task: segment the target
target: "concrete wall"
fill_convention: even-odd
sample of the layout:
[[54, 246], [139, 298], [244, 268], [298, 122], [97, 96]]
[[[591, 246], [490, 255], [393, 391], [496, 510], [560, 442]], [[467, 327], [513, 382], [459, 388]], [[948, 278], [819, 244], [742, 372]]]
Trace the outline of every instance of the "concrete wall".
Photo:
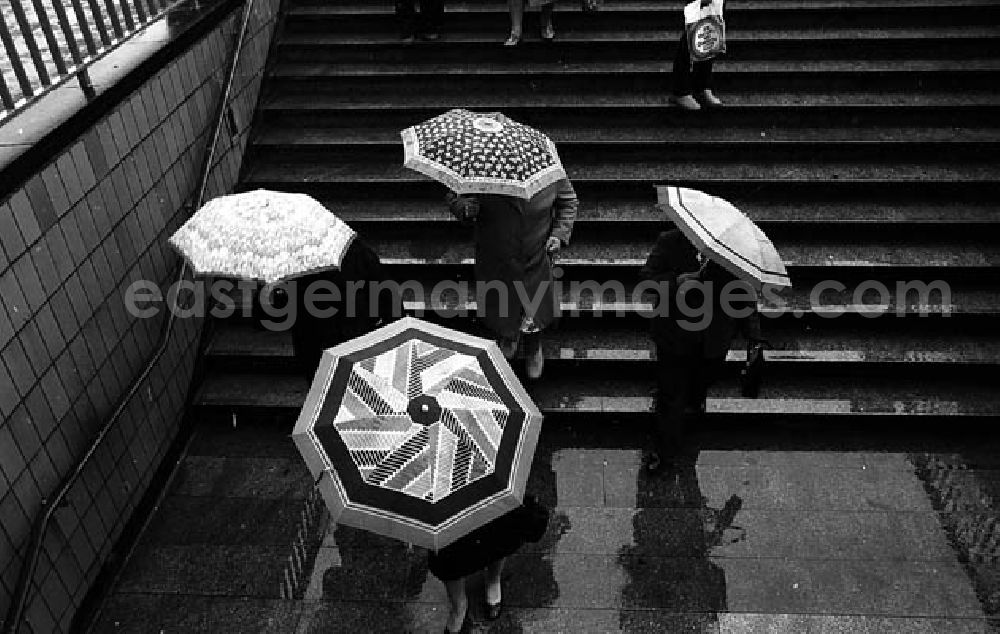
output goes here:
[[[187, 219], [184, 204], [192, 198], [240, 16], [238, 11], [150, 79], [6, 200], [0, 201], [0, 568], [0, 619], [6, 614], [29, 534], [44, 497], [53, 494], [152, 355], [166, 314], [139, 320], [127, 314], [123, 292], [135, 280], [173, 281], [179, 261], [165, 240]], [[169, 349], [128, 405], [127, 411], [69, 496], [47, 538], [27, 616], [31, 631], [48, 634], [65, 630], [177, 433], [201, 328], [200, 319], [179, 319]], [[278, 0], [257, 0], [234, 89], [233, 105], [240, 133], [221, 138], [207, 198], [227, 192], [235, 185], [278, 9]]]

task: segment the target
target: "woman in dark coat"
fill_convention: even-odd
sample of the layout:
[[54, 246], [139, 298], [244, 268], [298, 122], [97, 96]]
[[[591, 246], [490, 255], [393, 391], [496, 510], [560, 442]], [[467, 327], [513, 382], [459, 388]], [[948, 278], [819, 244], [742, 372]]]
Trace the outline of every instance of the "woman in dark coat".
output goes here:
[[520, 507], [503, 515], [429, 556], [428, 569], [445, 584], [451, 608], [445, 634], [466, 630], [468, 603], [465, 578], [483, 569], [486, 573], [485, 596], [486, 619], [493, 621], [499, 618], [502, 611], [501, 575], [506, 558], [514, 553], [527, 541], [538, 541], [545, 532], [548, 513], [530, 494]]
[[[295, 302], [294, 322], [291, 329], [296, 363], [302, 374], [311, 380], [318, 366], [323, 350], [369, 332], [386, 322], [401, 315], [400, 299], [387, 291], [380, 293], [372, 307], [371, 285], [385, 280], [378, 254], [356, 237], [346, 251], [340, 268], [293, 279], [286, 283], [287, 292]], [[340, 298], [326, 299], [327, 290], [317, 291], [318, 295], [311, 295], [307, 292], [319, 282], [335, 287]], [[351, 297], [348, 284], [364, 282]]]
[[[685, 419], [704, 413], [708, 388], [719, 377], [734, 337], [741, 332], [751, 342], [760, 341], [760, 324], [755, 302], [742, 305], [722, 306], [722, 293], [736, 278], [707, 258], [677, 229], [660, 234], [640, 273], [642, 279], [666, 284], [666, 296], [661, 295], [660, 300], [669, 302], [665, 310], [659, 306], [651, 325], [651, 336], [656, 347], [657, 388], [656, 449], [648, 457], [647, 468], [656, 473], [682, 451]], [[703, 323], [701, 315], [708, 315]]]
[[[462, 221], [475, 221], [475, 241], [476, 249], [475, 276], [479, 284], [499, 284], [506, 291], [486, 290], [478, 297], [480, 318], [486, 327], [493, 332], [505, 357], [511, 359], [516, 355], [521, 335], [525, 335], [528, 378], [536, 379], [541, 376], [544, 363], [540, 332], [556, 318], [558, 297], [553, 292], [553, 258], [558, 251], [569, 243], [578, 208], [578, 200], [570, 180], [564, 179], [544, 189], [529, 200], [503, 195], [459, 196], [451, 192], [448, 199], [452, 213]], [[527, 305], [518, 293], [518, 286], [527, 301]]]

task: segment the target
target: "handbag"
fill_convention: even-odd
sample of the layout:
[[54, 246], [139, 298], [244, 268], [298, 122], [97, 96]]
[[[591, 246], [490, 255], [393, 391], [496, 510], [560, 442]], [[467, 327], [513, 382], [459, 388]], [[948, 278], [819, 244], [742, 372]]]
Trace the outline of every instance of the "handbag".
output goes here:
[[741, 394], [744, 398], [758, 398], [765, 365], [764, 349], [770, 346], [764, 341], [749, 341], [748, 345], [746, 362], [740, 372], [739, 378], [740, 382]]
[[713, 0], [707, 6], [701, 7], [701, 0], [695, 0], [684, 7], [685, 31], [689, 51], [692, 62], [706, 61], [726, 52], [725, 27], [723, 16], [723, 0]]

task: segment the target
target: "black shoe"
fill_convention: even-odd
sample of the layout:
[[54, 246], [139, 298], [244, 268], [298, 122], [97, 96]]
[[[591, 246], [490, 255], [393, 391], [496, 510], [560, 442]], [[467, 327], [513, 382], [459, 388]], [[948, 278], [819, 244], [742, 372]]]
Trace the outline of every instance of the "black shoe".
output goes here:
[[498, 619], [501, 615], [503, 607], [503, 603], [501, 599], [501, 601], [495, 604], [486, 603], [486, 607], [485, 614], [486, 619], [490, 621], [494, 621]]
[[418, 37], [424, 41], [436, 41], [440, 39], [441, 35], [436, 32], [427, 32], [421, 33]]

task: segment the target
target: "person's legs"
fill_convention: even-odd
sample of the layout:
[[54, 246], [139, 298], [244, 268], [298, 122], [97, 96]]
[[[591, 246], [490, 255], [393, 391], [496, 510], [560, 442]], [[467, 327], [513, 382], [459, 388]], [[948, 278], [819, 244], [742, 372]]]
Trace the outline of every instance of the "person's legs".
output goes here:
[[526, 373], [529, 379], [536, 380], [540, 378], [544, 369], [544, 354], [542, 346], [542, 332], [536, 332], [523, 335], [525, 343], [526, 367]]
[[689, 51], [686, 33], [682, 33], [678, 45], [673, 64], [672, 77], [672, 93], [669, 102], [687, 110], [699, 110], [700, 106], [692, 96], [692, 64]]
[[682, 33], [678, 44], [673, 63], [672, 76], [672, 92], [674, 96], [678, 97], [691, 94], [692, 90], [691, 82], [692, 64], [689, 52], [686, 34]]
[[490, 620], [495, 620], [499, 617], [502, 603], [501, 576], [505, 561], [504, 557], [488, 565], [486, 571], [485, 590], [486, 594], [487, 612], [487, 618]]
[[651, 471], [657, 471], [667, 463], [671, 463], [683, 444], [683, 437], [686, 409], [690, 399], [692, 371], [690, 359], [665, 352], [661, 346], [657, 345], [657, 357], [656, 368], [658, 393], [657, 391], [655, 438], [655, 449], [648, 465]]
[[412, 38], [416, 35], [417, 29], [416, 15], [415, 6], [416, 0], [396, 0], [395, 5], [395, 10], [401, 34], [404, 39], [408, 39]]
[[519, 43], [522, 33], [522, 27], [524, 8], [524, 0], [508, 0], [511, 27], [510, 32], [510, 36], [504, 45], [513, 46]]
[[713, 64], [713, 59], [693, 63], [692, 89], [696, 98], [702, 106], [709, 107], [717, 107], [723, 105], [721, 101], [714, 95], [711, 89], [711, 79]]
[[542, 6], [540, 10], [540, 18], [541, 38], [546, 41], [554, 40], [555, 32], [553, 24], [553, 10], [556, 3], [552, 2]]
[[497, 336], [497, 344], [503, 355], [508, 361], [513, 360], [517, 353], [520, 342], [520, 333], [516, 333], [512, 336], [502, 335]]
[[444, 19], [444, 0], [420, 0], [420, 21], [421, 37], [424, 39], [434, 40], [439, 38]]
[[703, 417], [706, 411], [707, 394], [709, 389], [718, 379], [722, 374], [725, 367], [726, 357], [704, 359], [700, 358], [692, 360], [692, 370], [687, 399], [685, 403], [685, 409], [688, 419]]
[[446, 627], [446, 632], [458, 632], [461, 630], [465, 620], [468, 608], [468, 601], [466, 591], [466, 582], [465, 577], [457, 580], [444, 581], [450, 605], [450, 611]]

